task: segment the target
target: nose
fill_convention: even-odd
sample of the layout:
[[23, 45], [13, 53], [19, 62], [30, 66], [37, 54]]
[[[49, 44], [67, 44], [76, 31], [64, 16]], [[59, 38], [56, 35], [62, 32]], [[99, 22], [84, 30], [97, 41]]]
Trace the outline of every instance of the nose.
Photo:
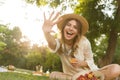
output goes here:
[[69, 29], [72, 30], [73, 28], [74, 27], [70, 26]]

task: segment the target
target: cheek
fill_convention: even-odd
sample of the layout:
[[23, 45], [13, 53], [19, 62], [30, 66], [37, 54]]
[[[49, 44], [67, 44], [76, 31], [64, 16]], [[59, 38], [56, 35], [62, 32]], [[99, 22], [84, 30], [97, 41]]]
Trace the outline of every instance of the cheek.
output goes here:
[[76, 35], [78, 34], [78, 30], [76, 28], [74, 31]]
[[66, 26], [63, 30], [64, 34], [68, 28]]
[[64, 28], [63, 32], [65, 35], [65, 31], [66, 31]]

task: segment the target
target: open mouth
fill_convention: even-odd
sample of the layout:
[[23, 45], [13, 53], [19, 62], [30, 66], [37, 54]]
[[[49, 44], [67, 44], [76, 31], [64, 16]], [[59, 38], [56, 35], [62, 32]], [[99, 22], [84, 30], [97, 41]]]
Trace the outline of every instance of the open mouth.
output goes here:
[[68, 36], [69, 35], [73, 35], [73, 33], [71, 32], [66, 32]]

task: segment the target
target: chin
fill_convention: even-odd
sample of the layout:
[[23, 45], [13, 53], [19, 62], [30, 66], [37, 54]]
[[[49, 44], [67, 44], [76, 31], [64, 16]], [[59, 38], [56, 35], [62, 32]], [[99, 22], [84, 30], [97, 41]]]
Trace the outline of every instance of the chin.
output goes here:
[[75, 38], [66, 38], [67, 41], [70, 41], [74, 39]]

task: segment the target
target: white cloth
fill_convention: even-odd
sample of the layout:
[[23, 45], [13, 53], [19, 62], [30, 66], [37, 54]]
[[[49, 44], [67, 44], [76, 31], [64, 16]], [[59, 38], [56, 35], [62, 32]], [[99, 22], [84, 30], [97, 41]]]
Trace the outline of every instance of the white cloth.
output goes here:
[[0, 67], [0, 72], [7, 72], [7, 69]]

